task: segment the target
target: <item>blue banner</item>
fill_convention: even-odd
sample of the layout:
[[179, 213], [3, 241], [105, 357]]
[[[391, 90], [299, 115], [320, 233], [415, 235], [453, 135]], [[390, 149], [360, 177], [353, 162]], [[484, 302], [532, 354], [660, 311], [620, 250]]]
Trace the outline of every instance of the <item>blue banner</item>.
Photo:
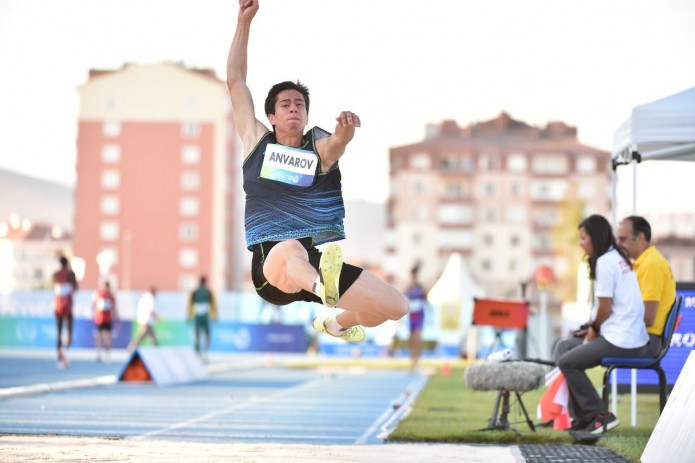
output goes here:
[[211, 325], [211, 350], [216, 351], [239, 352], [293, 352], [304, 353], [307, 349], [307, 338], [304, 325], [258, 324], [244, 324], [219, 321]]
[[[690, 353], [695, 347], [695, 288], [688, 286], [684, 289], [685, 285], [679, 284], [677, 288], [677, 295], [683, 295], [683, 300], [680, 312], [680, 320], [672, 337], [670, 349], [660, 363], [666, 374], [668, 385], [674, 385]], [[658, 385], [658, 376], [655, 371], [647, 370], [637, 370], [637, 385]], [[630, 370], [618, 370], [618, 384], [631, 384]]]

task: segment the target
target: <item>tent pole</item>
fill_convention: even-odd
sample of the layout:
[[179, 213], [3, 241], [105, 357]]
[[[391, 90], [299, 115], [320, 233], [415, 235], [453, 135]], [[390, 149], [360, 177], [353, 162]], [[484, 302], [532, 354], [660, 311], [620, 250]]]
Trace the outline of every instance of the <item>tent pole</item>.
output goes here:
[[637, 215], [637, 162], [634, 158], [631, 162], [633, 171], [633, 183], [632, 188], [633, 198], [632, 211], [633, 215]]

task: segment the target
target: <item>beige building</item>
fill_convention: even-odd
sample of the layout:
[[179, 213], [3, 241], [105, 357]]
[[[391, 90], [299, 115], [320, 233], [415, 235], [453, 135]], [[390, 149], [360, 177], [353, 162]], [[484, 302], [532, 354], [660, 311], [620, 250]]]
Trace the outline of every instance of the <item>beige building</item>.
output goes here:
[[576, 230], [578, 223], [561, 223], [562, 203], [572, 198], [581, 205], [581, 214], [598, 213], [610, 217], [610, 153], [581, 144], [577, 139], [576, 129], [561, 122], [550, 122], [544, 128], [532, 127], [503, 113], [495, 119], [462, 127], [452, 120], [427, 127], [425, 139], [418, 143], [390, 149], [390, 174], [391, 188], [388, 206], [385, 271], [403, 286], [410, 269], [417, 261], [422, 263], [422, 281], [433, 283], [452, 252], [460, 252], [474, 277], [492, 296], [518, 296], [521, 282], [530, 280], [539, 265], [551, 265], [557, 274], [577, 265], [571, 252], [563, 253], [563, 248], [576, 250], [577, 243], [554, 243], [553, 232], [560, 225]]
[[243, 244], [238, 217], [238, 186], [241, 165], [231, 118], [231, 111], [226, 85], [209, 70], [190, 69], [174, 62], [142, 65], [128, 64], [117, 70], [91, 71], [87, 82], [78, 89], [80, 101], [78, 138], [77, 181], [75, 192], [75, 254], [85, 260], [86, 269], [82, 288], [96, 288], [101, 278], [108, 278], [119, 289], [143, 290], [153, 285], [162, 290], [189, 290], [196, 284], [201, 273], [206, 275], [215, 290], [234, 289], [240, 284], [236, 256]]
[[52, 288], [52, 275], [59, 267], [58, 257], [62, 254], [71, 257], [72, 237], [59, 227], [36, 223], [14, 216], [7, 222], [0, 222], [0, 294], [7, 294], [13, 291], [26, 291]]
[[685, 237], [670, 235], [655, 239], [653, 244], [666, 258], [670, 264], [675, 278], [677, 282], [695, 282], [695, 237]]

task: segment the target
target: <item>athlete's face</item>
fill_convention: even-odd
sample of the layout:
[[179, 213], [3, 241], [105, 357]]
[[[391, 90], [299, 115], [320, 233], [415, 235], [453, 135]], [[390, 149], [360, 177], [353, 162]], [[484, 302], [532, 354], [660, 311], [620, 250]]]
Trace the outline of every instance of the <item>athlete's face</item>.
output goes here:
[[284, 90], [278, 94], [275, 106], [275, 114], [269, 114], [270, 123], [278, 128], [289, 130], [303, 130], [308, 122], [308, 116], [303, 95], [298, 90]]

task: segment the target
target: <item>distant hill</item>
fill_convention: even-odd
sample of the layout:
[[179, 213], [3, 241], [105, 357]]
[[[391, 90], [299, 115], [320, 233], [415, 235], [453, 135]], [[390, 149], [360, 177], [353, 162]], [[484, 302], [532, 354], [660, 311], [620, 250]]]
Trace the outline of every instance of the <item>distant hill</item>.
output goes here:
[[38, 222], [61, 226], [69, 230], [73, 231], [74, 201], [72, 187], [59, 183], [28, 176], [0, 168], [0, 221], [7, 221], [12, 213], [18, 213], [21, 217], [30, 219], [34, 222]]

